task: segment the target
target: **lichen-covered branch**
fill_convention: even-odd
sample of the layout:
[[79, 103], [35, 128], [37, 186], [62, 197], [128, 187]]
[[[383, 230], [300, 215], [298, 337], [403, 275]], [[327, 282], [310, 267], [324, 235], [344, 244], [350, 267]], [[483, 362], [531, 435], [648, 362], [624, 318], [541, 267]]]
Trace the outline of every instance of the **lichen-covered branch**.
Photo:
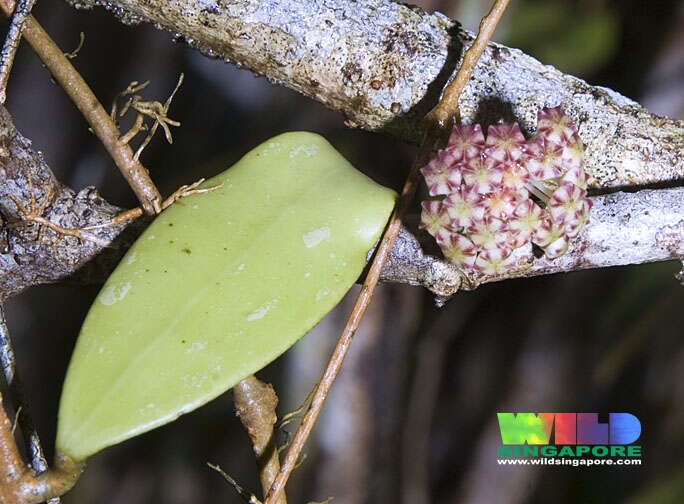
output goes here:
[[[80, 281], [101, 282], [109, 274], [125, 251], [147, 223], [139, 220], [129, 224], [109, 225], [91, 230], [98, 242], [62, 235], [43, 226], [22, 222], [22, 215], [12, 198], [25, 207], [31, 203], [28, 180], [31, 176], [34, 198], [37, 205], [46, 204], [41, 216], [64, 228], [80, 229], [108, 223], [122, 210], [102, 199], [94, 188], [87, 188], [77, 193], [57, 181], [40, 154], [32, 149], [31, 143], [16, 130], [6, 109], [0, 105], [0, 218], [5, 222], [0, 222], [0, 299], [5, 299], [33, 285], [55, 282], [77, 274]], [[553, 260], [534, 258], [530, 249], [522, 248], [517, 251], [522, 266], [505, 277], [484, 278], [479, 281], [485, 282], [517, 277], [673, 259], [684, 256], [684, 187], [658, 190], [644, 190], [634, 193], [621, 192], [595, 197], [590, 223], [564, 257]], [[424, 286], [440, 296], [448, 296], [460, 288], [471, 288], [478, 279], [467, 279], [454, 267], [441, 260], [437, 249], [430, 237], [418, 231], [409, 217], [402, 229], [382, 273], [381, 280]]]
[[556, 259], [537, 257], [529, 244], [513, 252], [519, 266], [502, 276], [468, 277], [457, 268], [439, 258], [432, 237], [410, 225], [402, 230], [383, 272], [382, 280], [424, 286], [439, 296], [448, 297], [459, 289], [471, 289], [482, 283], [508, 279], [579, 270], [676, 259], [684, 257], [684, 187], [670, 189], [644, 190], [633, 193], [620, 192], [591, 198], [593, 202], [590, 221], [584, 231], [572, 241], [568, 253]]
[[[422, 139], [421, 120], [436, 102], [440, 91], [459, 64], [465, 47], [473, 41], [473, 35], [445, 16], [387, 0], [236, 0], [222, 1], [168, 0], [69, 0], [79, 6], [98, 4], [111, 9], [126, 22], [147, 21], [169, 30], [209, 56], [228, 60], [266, 76], [273, 82], [295, 90], [345, 114], [351, 123], [373, 131], [386, 131], [411, 141]], [[684, 179], [684, 125], [680, 122], [651, 115], [638, 104], [610, 90], [593, 86], [545, 65], [518, 50], [490, 42], [461, 97], [459, 106], [462, 122], [493, 122], [500, 118], [518, 122], [529, 134], [534, 128], [538, 108], [561, 105], [578, 127], [580, 136], [587, 147], [587, 171], [592, 178], [591, 187], [604, 188], [647, 184]]]

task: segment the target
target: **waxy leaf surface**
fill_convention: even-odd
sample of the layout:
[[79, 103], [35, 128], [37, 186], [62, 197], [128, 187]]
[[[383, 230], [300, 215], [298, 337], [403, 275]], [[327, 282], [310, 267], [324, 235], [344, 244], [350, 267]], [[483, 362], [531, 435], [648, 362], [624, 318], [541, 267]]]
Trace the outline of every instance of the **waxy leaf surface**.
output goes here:
[[85, 320], [67, 373], [60, 405], [57, 450], [80, 461], [106, 447], [167, 423], [211, 400], [280, 355], [334, 307], [363, 271], [367, 254], [380, 237], [397, 196], [357, 171], [320, 136], [308, 133], [286, 133], [259, 145], [231, 168], [205, 183], [205, 187], [225, 184], [212, 193], [190, 196], [171, 206], [158, 217], [131, 248], [101, 290]]

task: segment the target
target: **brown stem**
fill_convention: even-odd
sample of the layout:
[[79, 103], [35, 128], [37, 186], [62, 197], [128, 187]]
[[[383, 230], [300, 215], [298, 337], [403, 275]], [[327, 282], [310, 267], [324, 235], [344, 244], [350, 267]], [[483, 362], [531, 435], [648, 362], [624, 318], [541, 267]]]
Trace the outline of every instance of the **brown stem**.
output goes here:
[[464, 55], [463, 60], [458, 72], [454, 78], [444, 89], [440, 101], [428, 114], [428, 119], [444, 127], [450, 118], [457, 116], [458, 112], [458, 101], [477, 63], [485, 49], [510, 0], [496, 0], [489, 13], [480, 22], [478, 35]]
[[[278, 398], [272, 386], [251, 375], [243, 380], [233, 387], [234, 406], [237, 414], [248, 433], [256, 456], [260, 479], [264, 495], [270, 489], [280, 468], [278, 456], [278, 451], [273, 439], [274, 427], [277, 420], [276, 409]], [[286, 504], [286, 497], [283, 491], [275, 502], [279, 504]]]
[[[135, 157], [131, 148], [119, 140], [121, 133], [80, 74], [75, 69], [61, 50], [43, 29], [32, 15], [26, 17], [23, 36], [30, 44], [56, 80], [63, 88], [89, 123], [91, 128], [101, 141], [140, 201], [146, 213], [152, 215], [161, 212], [162, 197], [145, 168]], [[13, 3], [7, 0], [0, 0], [0, 6], [7, 16], [11, 16], [13, 9]]]
[[37, 475], [34, 470], [25, 465], [19, 453], [12, 431], [12, 424], [8, 417], [2, 404], [2, 395], [0, 395], [0, 501], [4, 504], [38, 504], [50, 500], [67, 492], [76, 482], [84, 467], [84, 463], [74, 461], [70, 457], [59, 454], [55, 455], [55, 467]]
[[436, 108], [436, 123], [429, 117], [425, 118], [432, 124], [425, 136], [384, 234], [354, 307], [313, 396], [310, 407], [297, 431], [283, 462], [282, 466], [268, 494], [264, 504], [275, 504], [277, 497], [283, 490], [315, 423], [330, 389], [341, 367], [354, 335], [369, 304], [378, 280], [402, 225], [402, 217], [412, 201], [416, 190], [418, 179], [418, 170], [424, 163], [432, 152], [436, 126], [444, 126], [449, 118], [443, 114], [454, 113], [457, 109], [458, 99], [468, 78], [485, 48], [509, 0], [496, 0], [493, 8], [480, 25], [481, 31], [464, 56], [462, 64], [454, 80], [447, 88], [442, 97], [444, 104], [440, 103]]
[[2, 404], [2, 396], [0, 393], [0, 502], [12, 504], [18, 502], [18, 498], [15, 494], [17, 490], [17, 484], [29, 471], [28, 467], [24, 464], [16, 444], [12, 431], [12, 423], [8, 417]]

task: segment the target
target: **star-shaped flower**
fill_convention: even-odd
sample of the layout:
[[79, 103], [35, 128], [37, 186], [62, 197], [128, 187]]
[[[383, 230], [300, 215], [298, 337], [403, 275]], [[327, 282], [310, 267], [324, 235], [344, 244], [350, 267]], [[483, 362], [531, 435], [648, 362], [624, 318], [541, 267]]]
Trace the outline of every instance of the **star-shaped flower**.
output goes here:
[[564, 164], [567, 169], [578, 168], [576, 167], [583, 168], [584, 146], [581, 140], [577, 134], [573, 134], [567, 141], [563, 143], [563, 152], [562, 156]]
[[470, 160], [466, 166], [462, 170], [463, 179], [466, 185], [473, 188], [477, 192], [481, 194], [487, 194], [494, 191], [500, 187], [503, 176], [503, 170], [501, 166], [490, 158], [486, 158], [479, 157]]
[[508, 220], [508, 225], [510, 236], [510, 243], [513, 248], [518, 248], [531, 241], [532, 237], [541, 225], [544, 217], [543, 211], [535, 202], [530, 199], [526, 199], [518, 204], [513, 214], [512, 218]]
[[460, 234], [443, 231], [437, 235], [436, 240], [448, 262], [463, 268], [473, 268], [477, 255], [477, 251], [471, 240]]
[[458, 161], [466, 162], [472, 159], [480, 157], [485, 145], [485, 139], [479, 123], [475, 125], [455, 125], [450, 136], [446, 150], [449, 150], [451, 156]]
[[563, 151], [563, 147], [552, 142], [547, 142], [541, 137], [537, 136], [530, 142], [526, 146], [524, 157], [525, 166], [532, 177], [541, 180], [549, 179], [558, 177], [562, 174], [563, 168], [563, 161], [562, 157]]
[[570, 119], [559, 106], [554, 108], [544, 108], [538, 112], [537, 129], [538, 135], [544, 138], [547, 142], [551, 142], [560, 145], [569, 140], [574, 135], [576, 135], [576, 131]]
[[430, 196], [446, 195], [458, 188], [461, 183], [461, 170], [453, 161], [452, 156], [447, 152], [443, 150], [438, 152], [437, 156], [421, 169], [421, 172], [425, 178], [428, 188]]
[[452, 225], [457, 228], [466, 228], [471, 226], [474, 221], [481, 220], [484, 216], [485, 209], [483, 198], [479, 193], [472, 188], [461, 185], [460, 189], [448, 196], [444, 201], [444, 205], [452, 221]]
[[492, 249], [480, 253], [477, 258], [474, 265], [475, 269], [484, 274], [489, 275], [495, 275], [502, 274], [511, 269], [516, 265], [513, 257], [510, 253], [510, 251], [499, 249]]
[[583, 207], [582, 203], [586, 195], [586, 190], [582, 189], [570, 182], [564, 182], [552, 195], [548, 204], [548, 209], [550, 214], [554, 221], [560, 224], [567, 222], [572, 222], [578, 219]]
[[421, 202], [422, 209], [421, 216], [421, 220], [419, 227], [426, 230], [434, 237], [442, 230], [450, 227], [451, 223], [451, 219], [442, 201], [430, 200]]
[[506, 221], [512, 215], [517, 203], [517, 195], [515, 192], [502, 189], [487, 195], [484, 200], [484, 207], [487, 215]]
[[566, 234], [569, 238], [575, 238], [581, 231], [585, 227], [587, 222], [588, 222], [592, 205], [592, 201], [587, 198], [582, 198], [581, 205], [573, 220], [566, 221], [564, 226]]
[[498, 161], [517, 161], [521, 157], [525, 143], [525, 139], [517, 123], [512, 124], [492, 125], [488, 127], [488, 132], [485, 144], [485, 154], [490, 157]]
[[516, 162], [511, 163], [506, 163], [503, 165], [502, 188], [516, 192], [524, 190], [525, 186], [529, 180], [529, 174], [525, 168], [520, 164]]
[[475, 222], [467, 231], [468, 236], [475, 245], [480, 251], [491, 250], [499, 248], [502, 249], [507, 249], [507, 242], [509, 238], [506, 225], [502, 220], [492, 217], [485, 217], [484, 219]]
[[549, 246], [549, 245], [565, 235], [565, 233], [563, 225], [556, 222], [547, 215], [544, 215], [532, 236], [532, 242], [542, 248]]

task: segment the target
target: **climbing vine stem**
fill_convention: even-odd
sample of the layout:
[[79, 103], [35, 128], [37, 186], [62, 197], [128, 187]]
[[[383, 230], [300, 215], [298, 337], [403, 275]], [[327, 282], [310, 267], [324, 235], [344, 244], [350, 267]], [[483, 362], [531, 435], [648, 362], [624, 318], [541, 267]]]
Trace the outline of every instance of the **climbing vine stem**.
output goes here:
[[370, 302], [384, 265], [401, 228], [402, 218], [413, 199], [418, 183], [418, 170], [427, 160], [433, 149], [441, 128], [448, 126], [450, 118], [457, 116], [459, 97], [505, 10], [510, 0], [496, 0], [490, 12], [481, 20], [479, 34], [464, 55], [462, 63], [455, 77], [445, 89], [439, 103], [427, 116], [428, 128], [415, 159], [382, 239], [373, 259], [357, 300], [313, 396], [311, 404], [296, 433], [285, 457], [281, 468], [265, 500], [265, 504], [275, 504], [299, 458], [304, 445], [309, 436], [331, 387], [340, 369], [353, 337]]

